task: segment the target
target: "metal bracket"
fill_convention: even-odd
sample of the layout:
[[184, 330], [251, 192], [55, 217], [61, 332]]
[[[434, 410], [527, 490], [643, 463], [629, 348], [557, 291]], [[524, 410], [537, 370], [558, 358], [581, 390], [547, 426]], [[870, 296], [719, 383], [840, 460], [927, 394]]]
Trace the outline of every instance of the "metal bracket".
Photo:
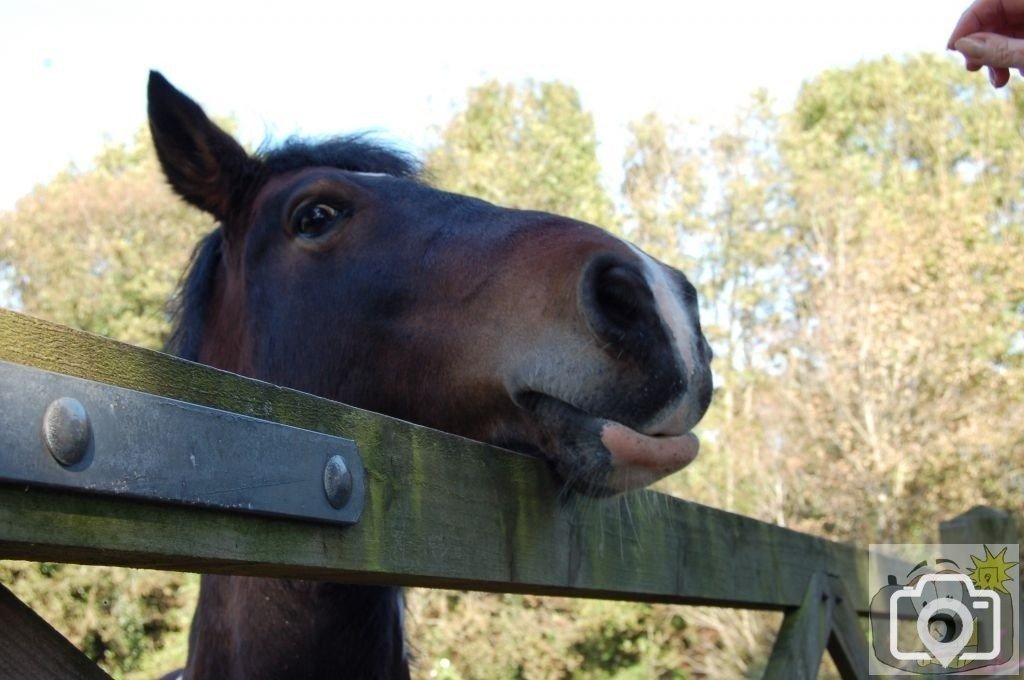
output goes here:
[[140, 392], [0, 361], [0, 480], [175, 504], [199, 506], [349, 525], [358, 521], [365, 503], [365, 472], [354, 441]]

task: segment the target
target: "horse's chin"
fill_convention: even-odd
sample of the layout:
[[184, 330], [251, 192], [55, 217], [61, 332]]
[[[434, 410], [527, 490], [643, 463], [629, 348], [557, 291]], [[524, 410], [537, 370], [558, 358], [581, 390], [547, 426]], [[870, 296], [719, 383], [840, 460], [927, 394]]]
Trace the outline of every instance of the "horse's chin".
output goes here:
[[535, 454], [540, 453], [551, 462], [570, 488], [585, 495], [606, 496], [642, 488], [685, 467], [695, 459], [699, 450], [699, 440], [692, 432], [651, 435], [645, 434], [613, 420], [589, 414], [563, 401], [547, 395], [532, 393], [520, 399], [521, 406], [530, 412], [541, 434], [537, 447], [526, 447], [522, 452]]

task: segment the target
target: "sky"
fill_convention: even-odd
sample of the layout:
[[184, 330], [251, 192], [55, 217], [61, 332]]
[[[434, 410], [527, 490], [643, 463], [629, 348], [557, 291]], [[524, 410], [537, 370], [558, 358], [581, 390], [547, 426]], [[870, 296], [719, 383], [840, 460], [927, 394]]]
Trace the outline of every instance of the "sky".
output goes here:
[[84, 168], [107, 141], [127, 141], [145, 121], [145, 87], [148, 70], [156, 68], [213, 114], [235, 116], [243, 142], [254, 145], [293, 134], [321, 135], [370, 129], [416, 153], [424, 151], [465, 100], [467, 89], [490, 78], [508, 81], [559, 79], [576, 87], [595, 120], [606, 182], [613, 186], [624, 149], [628, 122], [654, 110], [671, 120], [717, 123], [731, 116], [756, 88], [766, 88], [782, 106], [792, 101], [802, 83], [823, 70], [889, 54], [940, 52], [966, 0], [804, 0], [691, 2], [518, 0], [511, 2], [436, 0], [415, 3], [386, 0], [358, 3], [295, 0], [270, 4], [181, 0], [177, 2], [4, 0], [0, 5], [0, 118], [4, 139], [0, 162], [0, 210], [10, 209], [18, 198], [72, 162]]

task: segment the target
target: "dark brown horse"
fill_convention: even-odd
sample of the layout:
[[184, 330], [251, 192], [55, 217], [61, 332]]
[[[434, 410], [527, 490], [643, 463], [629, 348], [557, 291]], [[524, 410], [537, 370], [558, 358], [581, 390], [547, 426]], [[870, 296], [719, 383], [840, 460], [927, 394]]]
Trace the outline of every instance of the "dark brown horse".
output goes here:
[[[552, 214], [508, 209], [431, 188], [417, 178], [415, 164], [405, 156], [355, 136], [317, 143], [289, 142], [276, 150], [252, 155], [210, 121], [198, 105], [154, 72], [149, 81], [150, 127], [161, 164], [172, 187], [189, 202], [213, 215], [221, 224], [198, 247], [182, 290], [171, 350], [188, 359], [546, 458], [572, 490], [601, 496], [641, 487], [690, 463], [699, 445], [690, 431], [703, 415], [711, 399], [710, 350], [699, 325], [696, 292], [684, 276], [596, 227]], [[409, 672], [403, 639], [401, 598], [398, 589], [237, 577], [205, 576], [191, 633], [186, 678], [404, 678]]]

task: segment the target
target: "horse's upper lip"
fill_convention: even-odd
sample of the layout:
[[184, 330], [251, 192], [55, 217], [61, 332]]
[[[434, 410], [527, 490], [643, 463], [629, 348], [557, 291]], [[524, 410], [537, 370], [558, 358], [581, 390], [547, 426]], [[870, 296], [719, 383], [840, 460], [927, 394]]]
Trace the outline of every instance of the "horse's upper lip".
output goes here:
[[517, 403], [532, 414], [543, 435], [543, 441], [536, 447], [512, 447], [522, 452], [536, 455], [538, 451], [551, 460], [568, 481], [584, 480], [581, 489], [590, 493], [602, 493], [626, 491], [645, 486], [688, 465], [697, 455], [700, 441], [691, 433], [644, 434], [612, 419], [590, 414], [558, 398], [535, 392], [520, 394]]

